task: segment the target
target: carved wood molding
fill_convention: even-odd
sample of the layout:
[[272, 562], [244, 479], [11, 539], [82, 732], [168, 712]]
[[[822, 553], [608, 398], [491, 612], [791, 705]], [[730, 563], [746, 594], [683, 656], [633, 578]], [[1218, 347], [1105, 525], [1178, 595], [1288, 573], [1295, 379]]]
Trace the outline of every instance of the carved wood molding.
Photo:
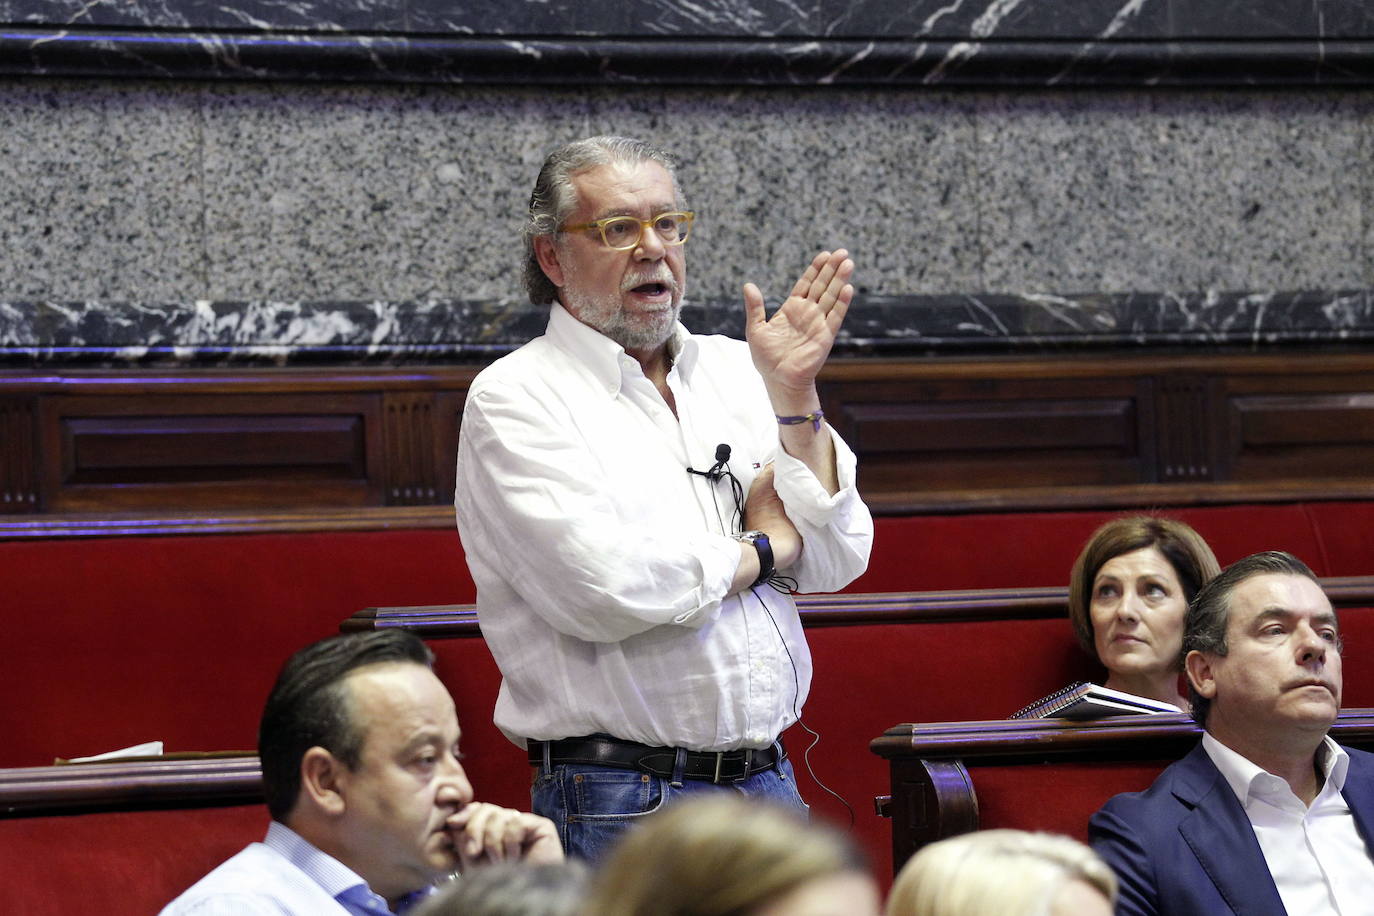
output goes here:
[[1157, 475], [1160, 481], [1167, 482], [1212, 480], [1215, 473], [1214, 452], [1217, 438], [1213, 433], [1211, 424], [1196, 422], [1200, 418], [1209, 418], [1216, 412], [1212, 407], [1211, 386], [1207, 378], [1194, 373], [1177, 373], [1161, 378], [1155, 409], [1156, 425], [1159, 430]]
[[107, 810], [197, 807], [255, 803], [263, 801], [260, 766], [256, 753], [202, 758], [177, 758], [117, 761], [37, 767], [0, 769], [0, 818], [25, 817], [53, 813], [78, 813]]
[[340, 366], [325, 369], [277, 368], [189, 368], [176, 369], [144, 368], [22, 372], [14, 371], [0, 373], [0, 393], [38, 395], [83, 395], [216, 394], [270, 393], [282, 391], [321, 393], [367, 390], [395, 391], [464, 390], [483, 366], [479, 365], [422, 367], [393, 367]]
[[[1374, 499], [1374, 352], [1155, 353], [1150, 352], [925, 359], [845, 358], [828, 363], [819, 382], [823, 407], [859, 455], [859, 488], [876, 515], [1160, 507]], [[389, 507], [433, 508], [435, 515], [410, 517], [423, 527], [451, 524], [450, 496], [462, 402], [479, 365], [445, 367], [134, 370], [0, 373], [0, 518], [0, 538], [146, 534], [354, 530], [393, 526]]]
[[292, 533], [432, 529], [456, 530], [453, 506], [438, 506], [407, 506], [361, 507], [350, 509], [308, 509], [253, 512], [157, 513], [78, 513], [5, 517], [0, 514], [0, 540], [20, 539]]
[[1129, 755], [1145, 751], [1149, 759], [1181, 757], [1202, 733], [1194, 721], [1185, 713], [1109, 718], [1085, 722], [1054, 719], [998, 720], [897, 725], [870, 743], [870, 751], [887, 759], [914, 756], [922, 760], [962, 759], [968, 765], [989, 762], [1007, 763], [1058, 760], [1102, 760], [1106, 754]]
[[[891, 797], [882, 808], [892, 817], [894, 874], [919, 848], [938, 840], [981, 828], [976, 782], [979, 766], [1044, 766], [1059, 763], [1093, 764], [1124, 760], [1159, 763], [1160, 769], [1185, 755], [1198, 741], [1202, 730], [1183, 713], [1154, 716], [1120, 716], [1085, 722], [1058, 720], [1006, 720], [898, 725], [872, 741], [869, 749], [889, 761]], [[1374, 709], [1343, 709], [1330, 733], [1339, 743], [1364, 749], [1374, 748]], [[1054, 771], [1046, 770], [1045, 779], [1054, 779]]]
[[1075, 486], [965, 489], [936, 492], [892, 489], [880, 492], [866, 492], [863, 498], [875, 516], [983, 513], [1026, 511], [1163, 508], [1303, 502], [1332, 502], [1374, 499], [1374, 479], [1332, 479], [1305, 481], [1221, 482], [1198, 482], [1171, 484], [1133, 484], [1102, 486]]
[[[448, 504], [424, 506], [366, 506], [347, 509], [325, 507], [288, 510], [177, 512], [150, 511], [0, 514], [0, 539], [61, 538], [328, 532], [400, 529], [455, 529], [454, 508]], [[898, 492], [865, 494], [864, 498], [875, 517], [1028, 511], [1137, 509], [1144, 506], [1159, 509], [1197, 506], [1374, 500], [1374, 481], [1330, 481], [1308, 485], [1262, 484], [1152, 485], [1122, 487], [1031, 488], [1015, 490], [988, 490], [939, 494]]]
[[39, 510], [38, 475], [40, 463], [35, 440], [34, 401], [32, 397], [0, 397], [0, 513], [31, 513]]
[[965, 379], [993, 378], [1015, 380], [1035, 380], [1049, 377], [1076, 379], [1149, 373], [1162, 376], [1251, 375], [1276, 377], [1315, 376], [1364, 372], [1374, 365], [1374, 354], [1366, 352], [1179, 352], [1175, 353], [1122, 351], [1105, 354], [1060, 354], [996, 355], [910, 359], [880, 357], [832, 359], [826, 364], [819, 379], [823, 382]]
[[892, 824], [894, 873], [920, 847], [936, 840], [977, 830], [979, 822], [978, 800], [970, 774], [960, 761], [923, 760], [917, 759], [892, 765], [891, 794], [882, 807], [882, 816], [891, 817]]
[[340, 623], [340, 631], [345, 633], [389, 629], [405, 629], [427, 639], [481, 637], [475, 604], [458, 605], [374, 607], [357, 612]]
[[[1066, 617], [1067, 613], [1067, 590], [1063, 588], [1029, 588], [890, 593], [819, 595], [798, 595], [796, 600], [803, 624], [808, 627], [856, 625], [879, 623], [952, 622], [997, 619], [1024, 619]], [[458, 638], [480, 636], [475, 604], [460, 605], [375, 607], [362, 610], [341, 622], [340, 631], [349, 632], [394, 628], [406, 629], [426, 639]]]
[[[969, 622], [992, 620], [1067, 618], [1067, 587], [1036, 587], [1016, 589], [979, 589], [912, 592], [799, 595], [796, 599], [803, 625], [811, 627], [875, 624]], [[480, 636], [475, 604], [373, 607], [355, 613], [340, 623], [342, 633], [394, 628], [406, 629], [426, 639], [465, 638]], [[1374, 576], [1328, 577], [1320, 580], [1334, 608], [1374, 607]], [[1024, 722], [1014, 722], [1014, 728], [1025, 728]]]
[[407, 392], [387, 392], [383, 399], [385, 422], [386, 501], [390, 505], [431, 505], [439, 500], [440, 488], [435, 451], [433, 396], [427, 393]]
[[[1108, 751], [1139, 759], [1177, 758], [1201, 736], [1201, 729], [1185, 712], [1146, 716], [1118, 716], [1083, 722], [1055, 719], [1028, 719], [909, 724], [896, 725], [870, 743], [871, 751], [888, 759], [913, 756], [930, 760], [960, 759], [972, 767], [984, 762], [995, 763], [1101, 760]], [[1342, 710], [1331, 734], [1340, 742], [1362, 746], [1374, 743], [1374, 709], [1356, 708]]]

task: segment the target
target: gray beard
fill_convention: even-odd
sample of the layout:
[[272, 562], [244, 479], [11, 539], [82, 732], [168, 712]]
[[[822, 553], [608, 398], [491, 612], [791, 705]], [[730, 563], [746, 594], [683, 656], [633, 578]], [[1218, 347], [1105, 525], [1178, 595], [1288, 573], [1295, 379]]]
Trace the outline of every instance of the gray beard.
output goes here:
[[618, 296], [597, 297], [582, 294], [566, 286], [562, 290], [566, 307], [582, 322], [598, 331], [628, 351], [654, 350], [664, 345], [672, 335], [681, 307], [681, 298], [675, 293], [671, 309], [655, 313], [651, 316], [636, 316], [632, 323]]

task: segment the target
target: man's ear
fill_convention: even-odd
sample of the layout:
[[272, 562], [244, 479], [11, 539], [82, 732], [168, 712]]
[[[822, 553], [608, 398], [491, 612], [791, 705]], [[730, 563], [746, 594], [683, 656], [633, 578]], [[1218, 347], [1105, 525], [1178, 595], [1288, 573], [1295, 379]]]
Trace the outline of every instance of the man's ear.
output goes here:
[[551, 282], [557, 287], [561, 288], [564, 284], [564, 273], [560, 263], [552, 235], [540, 235], [533, 238], [534, 251], [540, 267]]
[[301, 761], [301, 787], [298, 803], [305, 802], [325, 814], [337, 816], [343, 813], [346, 807], [346, 793], [349, 770], [329, 750], [315, 745], [305, 752]]
[[1208, 656], [1197, 650], [1191, 650], [1185, 658], [1185, 672], [1194, 690], [1201, 696], [1209, 700], [1214, 698], [1216, 690], [1215, 674], [1212, 661]]

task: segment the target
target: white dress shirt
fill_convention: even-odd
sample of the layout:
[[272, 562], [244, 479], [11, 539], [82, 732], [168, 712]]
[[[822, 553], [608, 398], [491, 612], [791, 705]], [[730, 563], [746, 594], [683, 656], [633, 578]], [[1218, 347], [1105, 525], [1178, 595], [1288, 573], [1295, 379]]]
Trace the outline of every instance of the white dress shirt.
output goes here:
[[481, 630], [503, 674], [494, 721], [515, 742], [603, 733], [647, 744], [714, 750], [767, 746], [797, 718], [810, 686], [811, 662], [794, 601], [765, 585], [726, 599], [739, 560], [738, 525], [728, 480], [713, 483], [685, 469], [710, 469], [719, 443], [731, 446], [729, 467], [746, 492], [761, 467], [775, 461], [775, 487], [805, 543], [802, 559], [787, 572], [804, 592], [840, 589], [866, 568], [873, 533], [871, 516], [855, 491], [855, 456], [833, 432], [840, 491], [830, 496], [807, 467], [778, 448], [778, 425], [745, 343], [720, 336], [690, 336], [679, 323], [669, 346], [674, 362], [666, 380], [676, 402], [676, 418], [633, 357], [554, 303], [546, 334], [484, 369], [471, 386], [461, 428], [455, 500], [459, 530], [475, 583]]
[[1317, 752], [1325, 777], [1320, 791], [1309, 808], [1300, 800], [1285, 780], [1269, 773], [1206, 733], [1202, 745], [1243, 806], [1289, 916], [1374, 914], [1374, 863], [1342, 793], [1350, 758], [1328, 735]]
[[[281, 823], [272, 820], [263, 843], [253, 843], [217, 867], [163, 909], [160, 916], [261, 916], [344, 914], [348, 916], [385, 916], [392, 913], [385, 900], [370, 890], [364, 879]], [[432, 888], [423, 888], [406, 900], [398, 912], [427, 895]]]

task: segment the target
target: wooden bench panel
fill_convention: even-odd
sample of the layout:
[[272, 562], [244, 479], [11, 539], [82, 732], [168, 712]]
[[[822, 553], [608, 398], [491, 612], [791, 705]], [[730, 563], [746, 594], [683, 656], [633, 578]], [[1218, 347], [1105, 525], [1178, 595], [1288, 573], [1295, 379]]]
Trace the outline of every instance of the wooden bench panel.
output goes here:
[[143, 395], [139, 397], [56, 397], [43, 401], [45, 444], [44, 487], [50, 509], [61, 511], [157, 507], [276, 507], [330, 504], [343, 506], [381, 505], [383, 481], [368, 469], [382, 466], [381, 397], [370, 394], [299, 393], [293, 394]]
[[[844, 358], [827, 363], [819, 380], [822, 407], [859, 455], [860, 487], [872, 507], [884, 513], [1235, 503], [1374, 497], [1370, 427], [1374, 353], [1256, 353], [1167, 354], [1138, 352], [932, 359]], [[458, 423], [467, 387], [482, 365], [459, 366], [185, 369], [134, 368], [0, 373], [0, 462], [13, 462], [13, 474], [0, 467], [0, 513], [200, 512], [293, 506], [319, 509], [447, 504], [452, 494]]]
[[[870, 750], [888, 762], [890, 797], [883, 810], [892, 818], [891, 847], [894, 874], [918, 849], [931, 842], [971, 830], [999, 827], [1054, 831], [1086, 840], [1088, 818], [1115, 793], [1144, 790], [1164, 768], [1185, 755], [1201, 737], [1201, 729], [1184, 714], [1154, 716], [1116, 717], [1081, 723], [1059, 720], [1009, 720], [906, 724], [892, 727], [870, 743]], [[1331, 735], [1340, 743], [1364, 749], [1374, 748], [1374, 708], [1343, 709]], [[948, 778], [951, 771], [962, 772], [963, 779]]]

